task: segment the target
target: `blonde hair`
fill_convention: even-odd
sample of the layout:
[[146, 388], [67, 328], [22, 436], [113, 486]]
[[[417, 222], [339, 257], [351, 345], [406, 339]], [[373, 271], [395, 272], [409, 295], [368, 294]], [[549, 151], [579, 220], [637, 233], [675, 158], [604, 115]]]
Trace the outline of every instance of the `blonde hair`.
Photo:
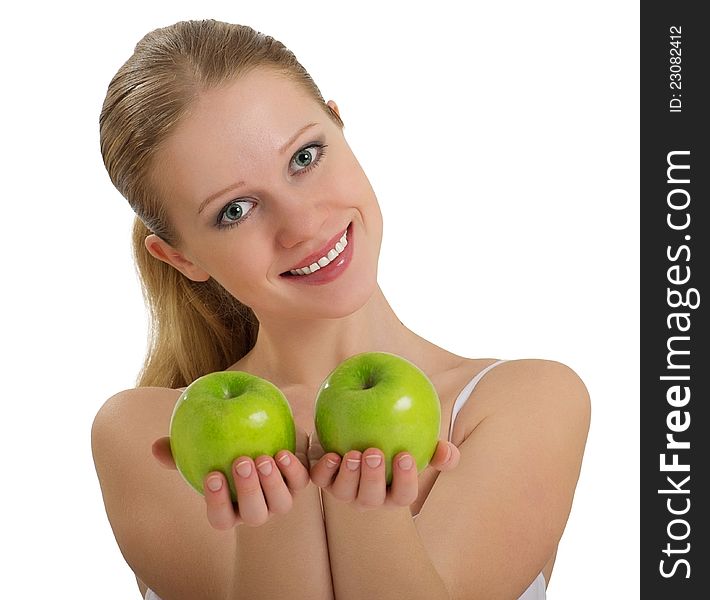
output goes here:
[[301, 85], [342, 129], [343, 124], [338, 115], [325, 102], [317, 86], [293, 54], [282, 43], [249, 27], [210, 20], [181, 22], [151, 32], [138, 42], [132, 56], [124, 63], [110, 82], [100, 117], [100, 143], [103, 160], [112, 182], [136, 213], [132, 236], [133, 254], [151, 322], [146, 358], [137, 380], [137, 386], [183, 387], [203, 374], [225, 369], [249, 352], [256, 341], [259, 324], [252, 310], [240, 302], [211, 278], [205, 282], [194, 282], [172, 267], [150, 255], [143, 242], [151, 232], [177, 248], [182, 241], [169, 222], [152, 174], [157, 151], [183, 117], [200, 92], [226, 83], [258, 67], [272, 68]]

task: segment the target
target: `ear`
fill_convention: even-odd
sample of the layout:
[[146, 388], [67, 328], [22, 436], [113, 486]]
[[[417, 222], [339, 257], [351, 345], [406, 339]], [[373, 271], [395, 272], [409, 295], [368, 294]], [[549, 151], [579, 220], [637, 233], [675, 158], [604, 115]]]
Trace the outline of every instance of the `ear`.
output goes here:
[[339, 110], [337, 105], [334, 100], [330, 100], [326, 103], [328, 107], [340, 117], [340, 115]]
[[151, 234], [145, 238], [145, 245], [149, 253], [154, 257], [172, 266], [193, 281], [207, 281], [210, 275], [200, 267], [188, 259], [180, 252], [155, 234]]

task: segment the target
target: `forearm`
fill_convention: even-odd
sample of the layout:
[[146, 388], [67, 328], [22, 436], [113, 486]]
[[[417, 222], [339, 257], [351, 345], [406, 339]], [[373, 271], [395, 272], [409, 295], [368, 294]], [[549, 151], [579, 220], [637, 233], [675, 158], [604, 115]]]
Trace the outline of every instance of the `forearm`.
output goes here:
[[362, 512], [324, 493], [324, 507], [334, 591], [338, 600], [360, 600], [364, 598], [376, 598], [380, 600], [448, 600], [450, 596], [443, 581], [437, 572], [420, 539], [408, 507], [395, 510], [377, 509]]
[[266, 524], [258, 527], [240, 525], [235, 528], [236, 542], [235, 569], [230, 600], [271, 600], [279, 598], [318, 600], [334, 600], [325, 528], [323, 521], [317, 486], [310, 485], [295, 496], [292, 509], [286, 515], [272, 516]]

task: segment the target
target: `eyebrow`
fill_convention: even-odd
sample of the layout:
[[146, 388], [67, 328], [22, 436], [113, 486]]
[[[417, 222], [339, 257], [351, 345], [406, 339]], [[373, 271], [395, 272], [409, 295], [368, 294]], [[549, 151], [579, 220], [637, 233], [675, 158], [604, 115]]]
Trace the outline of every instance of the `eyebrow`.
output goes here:
[[[202, 201], [198, 209], [198, 214], [201, 214], [208, 204], [217, 198], [229, 192], [244, 186], [246, 182], [242, 181], [239, 181], [224, 188], [210, 195]], [[278, 153], [282, 155], [290, 148], [300, 135], [302, 135], [305, 131], [318, 124], [317, 122], [311, 122], [300, 128], [282, 147], [278, 149]]]

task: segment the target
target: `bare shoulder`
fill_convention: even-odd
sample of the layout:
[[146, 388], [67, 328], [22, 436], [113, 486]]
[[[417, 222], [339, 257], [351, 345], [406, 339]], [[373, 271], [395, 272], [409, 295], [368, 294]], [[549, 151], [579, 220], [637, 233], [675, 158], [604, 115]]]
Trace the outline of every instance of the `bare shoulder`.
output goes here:
[[[548, 464], [562, 468], [562, 462], [567, 460], [571, 469], [569, 481], [572, 493], [576, 481], [589, 429], [591, 417], [591, 402], [587, 387], [577, 373], [567, 365], [556, 361], [539, 359], [508, 360], [491, 370], [481, 381], [480, 396], [488, 411], [486, 417], [489, 433], [498, 429], [500, 438], [491, 442], [504, 445], [506, 431], [516, 431], [522, 444], [527, 444], [527, 449], [544, 448], [562, 453], [557, 460]], [[532, 463], [534, 458], [529, 454]]]
[[[586, 386], [578, 374], [570, 367], [557, 361], [541, 359], [522, 359], [505, 361], [489, 371], [485, 375], [478, 383], [475, 390], [476, 400], [467, 404], [462, 412], [462, 419], [467, 425], [466, 438], [475, 429], [482, 420], [494, 414], [502, 414], [507, 413], [535, 415], [546, 418], [554, 414], [561, 419], [570, 419], [583, 426], [589, 426], [591, 408], [589, 394]], [[467, 416], [463, 413], [470, 406]]]
[[180, 391], [166, 388], [147, 387], [121, 391], [104, 402], [93, 421], [91, 436], [92, 452], [108, 519], [117, 542], [126, 561], [137, 577], [164, 598], [217, 598], [230, 583], [231, 567], [229, 560], [234, 541], [230, 533], [213, 529], [207, 522], [204, 499], [187, 485], [177, 471], [163, 468], [152, 455], [152, 445], [155, 440], [169, 434], [169, 421]]
[[91, 435], [92, 453], [105, 501], [115, 492], [123, 491], [116, 475], [123, 468], [129, 468], [125, 461], [139, 457], [145, 459], [152, 458], [152, 444], [157, 438], [169, 435], [169, 423], [173, 408], [181, 392], [172, 389], [153, 387], [144, 387], [124, 390], [110, 397], [99, 409], [92, 424]]
[[[440, 475], [418, 517], [417, 526], [422, 539], [439, 570], [463, 598], [466, 590], [479, 589], [486, 591], [483, 597], [518, 597], [542, 570], [549, 569], [567, 521], [580, 471], [590, 420], [590, 398], [583, 380], [569, 367], [557, 361], [526, 359], [503, 362], [487, 372], [474, 389], [476, 418], [460, 446], [461, 459], [457, 469]], [[471, 564], [479, 565], [478, 569], [470, 569]]]
[[180, 395], [181, 390], [159, 387], [140, 387], [120, 391], [106, 400], [97, 413], [92, 428], [92, 432], [99, 431], [103, 427], [109, 426], [117, 420], [135, 418], [141, 420], [146, 415], [162, 415], [167, 408], [172, 408]]
[[575, 404], [582, 408], [589, 405], [589, 397], [587, 389], [579, 375], [570, 367], [557, 361], [540, 359], [524, 359], [509, 361], [501, 365], [503, 371], [499, 374], [501, 382], [506, 381], [509, 386], [522, 392], [532, 393], [536, 391], [545, 393], [534, 395], [550, 402], [561, 401], [569, 405]]
[[507, 360], [500, 364], [498, 368], [508, 370], [508, 379], [519, 380], [532, 380], [536, 379], [545, 380], [565, 380], [570, 382], [574, 381], [583, 385], [582, 381], [578, 374], [570, 367], [562, 363], [554, 360], [529, 358], [527, 359]]

